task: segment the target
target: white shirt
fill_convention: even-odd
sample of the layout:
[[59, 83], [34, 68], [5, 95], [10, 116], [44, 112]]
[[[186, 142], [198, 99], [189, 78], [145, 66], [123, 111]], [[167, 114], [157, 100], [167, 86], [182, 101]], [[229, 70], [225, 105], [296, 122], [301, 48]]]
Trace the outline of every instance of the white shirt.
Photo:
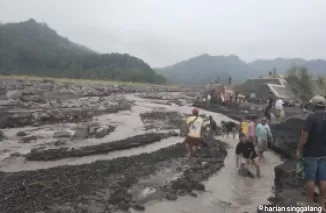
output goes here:
[[275, 104], [275, 108], [278, 109], [282, 109], [283, 107], [283, 100], [282, 99], [278, 99]]
[[209, 93], [207, 96], [207, 100], [211, 100], [211, 95]]
[[201, 134], [201, 130], [204, 122], [203, 118], [199, 117], [198, 116], [196, 120], [196, 116], [192, 116], [188, 118], [186, 122], [188, 126], [191, 122], [191, 125], [189, 127], [188, 136], [195, 138], [200, 138]]

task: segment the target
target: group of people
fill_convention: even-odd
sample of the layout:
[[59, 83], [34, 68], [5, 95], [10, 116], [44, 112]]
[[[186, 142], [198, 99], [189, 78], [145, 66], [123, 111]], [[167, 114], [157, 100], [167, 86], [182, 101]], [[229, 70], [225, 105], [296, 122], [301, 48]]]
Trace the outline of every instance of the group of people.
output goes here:
[[[326, 101], [324, 97], [320, 96], [316, 96], [309, 101], [313, 106], [313, 113], [309, 115], [305, 122], [296, 151], [298, 162], [302, 161], [303, 169], [303, 176], [306, 182], [306, 193], [308, 200], [308, 205], [314, 206], [314, 194], [316, 183], [319, 185], [319, 206], [325, 209], [326, 187]], [[265, 117], [258, 121], [258, 117], [245, 115], [240, 124], [239, 133], [239, 142], [236, 147], [237, 164], [241, 169], [252, 162], [256, 169], [256, 175], [260, 177], [259, 159], [263, 157], [263, 153], [267, 150], [268, 141], [272, 139], [272, 134], [268, 123], [271, 119], [270, 115], [273, 107], [274, 100], [270, 97], [267, 102], [265, 113]], [[188, 133], [185, 140], [190, 154], [190, 158], [195, 157], [196, 148], [201, 144], [201, 138], [203, 134], [204, 124], [204, 119], [199, 116], [199, 110], [194, 108], [191, 116], [187, 119]], [[232, 132], [235, 139], [235, 131], [236, 127], [233, 122], [222, 122], [222, 127], [227, 134]], [[280, 99], [275, 102], [275, 111], [282, 119], [284, 116], [283, 103]], [[217, 132], [217, 124], [210, 115], [210, 121], [211, 131]]]
[[[274, 99], [271, 92], [270, 91], [266, 106], [264, 114], [266, 118], [270, 121], [272, 121], [273, 114], [276, 118], [276, 122], [280, 122], [284, 119], [285, 115], [284, 108], [283, 109], [284, 102], [282, 98], [278, 98], [275, 102], [275, 106], [274, 103]], [[274, 114], [272, 112], [273, 106], [274, 104]]]
[[245, 167], [247, 165], [251, 162], [253, 163], [256, 169], [256, 173], [257, 177], [260, 177], [259, 159], [263, 157], [263, 153], [267, 150], [268, 146], [268, 142], [272, 139], [272, 133], [270, 128], [267, 122], [268, 122], [266, 117], [262, 118], [260, 122], [258, 122], [258, 116], [250, 116], [246, 115], [243, 119], [240, 124], [240, 131], [239, 138], [240, 142], [236, 145], [237, 166], [241, 168]]
[[[263, 153], [267, 150], [267, 145], [268, 141], [272, 136], [272, 134], [266, 118], [263, 118], [260, 123], [257, 116], [250, 116], [246, 115], [240, 124], [239, 135], [240, 142], [236, 146], [237, 163], [238, 167], [241, 161], [241, 167], [245, 166], [251, 161], [255, 165], [256, 169], [256, 173], [259, 178], [260, 172], [258, 160], [259, 158], [263, 157]], [[196, 150], [201, 143], [204, 130], [204, 119], [199, 116], [199, 111], [196, 107], [192, 111], [192, 115], [188, 118], [186, 122], [188, 129], [188, 133], [185, 139], [190, 158], [195, 157]], [[235, 140], [235, 134], [236, 124], [233, 122], [222, 122], [222, 126], [226, 134], [233, 133], [233, 137]], [[210, 126], [210, 132], [214, 134], [217, 132], [217, 125], [212, 116], [209, 116]]]

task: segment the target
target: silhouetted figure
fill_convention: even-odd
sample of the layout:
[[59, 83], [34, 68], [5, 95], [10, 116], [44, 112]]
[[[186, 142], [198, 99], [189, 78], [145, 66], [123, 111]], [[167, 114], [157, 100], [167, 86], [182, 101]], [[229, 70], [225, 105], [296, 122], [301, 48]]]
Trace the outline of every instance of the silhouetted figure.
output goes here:
[[273, 71], [273, 75], [276, 76], [276, 68], [274, 68]]
[[231, 85], [232, 81], [232, 77], [230, 75], [228, 79], [229, 85]]
[[270, 72], [269, 70], [268, 75], [270, 75], [271, 77], [272, 73], [271, 70]]

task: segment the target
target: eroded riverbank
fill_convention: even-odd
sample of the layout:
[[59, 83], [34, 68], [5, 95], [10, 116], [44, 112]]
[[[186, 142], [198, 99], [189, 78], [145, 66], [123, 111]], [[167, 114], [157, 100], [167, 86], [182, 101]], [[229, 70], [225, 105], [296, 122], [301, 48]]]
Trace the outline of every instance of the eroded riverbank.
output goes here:
[[[0, 193], [4, 200], [0, 205], [3, 212], [108, 212], [135, 211], [158, 212], [169, 209], [173, 212], [209, 212], [228, 209], [232, 212], [246, 211], [251, 212], [271, 194], [273, 172], [269, 169], [279, 163], [278, 157], [268, 152], [263, 163], [263, 178], [259, 180], [239, 177], [236, 171], [234, 159], [234, 148], [236, 141], [219, 138], [215, 140], [208, 138], [204, 140], [210, 147], [203, 147], [199, 152], [200, 156], [197, 163], [188, 163], [185, 147], [182, 143], [184, 138], [178, 136], [186, 115], [190, 113], [194, 96], [184, 92], [125, 94], [117, 92], [106, 94], [100, 89], [92, 89], [93, 93], [84, 93], [88, 89], [78, 85], [74, 95], [66, 95], [59, 101], [63, 94], [55, 95], [55, 101], [45, 94], [45, 103], [24, 100], [8, 109], [4, 107], [2, 112], [15, 118], [11, 126], [6, 126], [0, 147], [1, 172], [0, 177], [1, 188]], [[68, 112], [69, 118], [71, 109], [84, 108], [88, 115], [66, 120], [43, 120], [54, 107], [58, 111]], [[17, 123], [16, 117], [21, 118], [21, 113], [25, 114], [42, 108], [42, 113], [38, 114], [42, 122], [33, 120], [28, 123]], [[231, 120], [223, 114], [199, 110], [206, 119], [211, 114], [218, 124], [223, 120]], [[129, 107], [111, 113], [105, 110], [108, 106], [120, 107], [124, 105]], [[89, 108], [100, 109], [99, 113], [87, 112]], [[68, 86], [70, 90], [75, 87]]]

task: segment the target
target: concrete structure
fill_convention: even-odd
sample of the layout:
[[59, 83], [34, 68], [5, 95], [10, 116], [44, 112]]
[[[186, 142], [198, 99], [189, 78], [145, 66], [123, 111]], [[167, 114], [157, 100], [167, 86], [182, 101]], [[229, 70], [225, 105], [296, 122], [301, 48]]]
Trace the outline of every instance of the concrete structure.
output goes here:
[[252, 93], [256, 93], [256, 98], [266, 98], [271, 91], [276, 98], [293, 99], [291, 100], [296, 99], [296, 97], [291, 90], [286, 80], [282, 78], [272, 78], [274, 77], [269, 78], [265, 77], [266, 78], [249, 79], [243, 84], [235, 87], [234, 90], [241, 93], [248, 95]]

